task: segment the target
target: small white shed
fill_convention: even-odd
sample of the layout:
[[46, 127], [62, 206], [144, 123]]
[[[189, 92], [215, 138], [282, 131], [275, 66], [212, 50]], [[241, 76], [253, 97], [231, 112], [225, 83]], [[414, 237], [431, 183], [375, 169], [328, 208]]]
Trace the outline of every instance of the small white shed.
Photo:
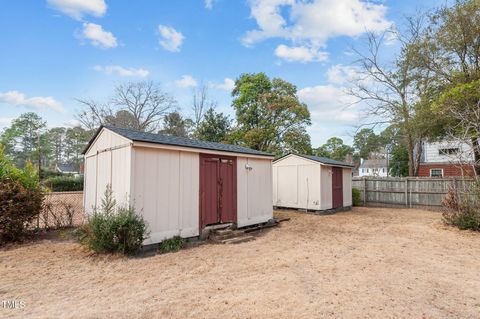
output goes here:
[[266, 222], [273, 217], [272, 206], [272, 156], [266, 153], [238, 146], [135, 131], [108, 126], [101, 126], [84, 151], [85, 161], [84, 208], [87, 213], [91, 213], [94, 207], [99, 207], [107, 184], [111, 185], [114, 197], [120, 205], [132, 205], [147, 221], [150, 233], [149, 237], [143, 244], [152, 244], [177, 235], [185, 238], [198, 236], [203, 228], [208, 225], [224, 223], [234, 223], [240, 227]]
[[339, 209], [352, 206], [352, 173], [353, 165], [323, 157], [303, 155], [289, 154], [278, 159], [273, 162], [273, 205], [279, 207], [293, 208], [319, 211], [324, 210]]

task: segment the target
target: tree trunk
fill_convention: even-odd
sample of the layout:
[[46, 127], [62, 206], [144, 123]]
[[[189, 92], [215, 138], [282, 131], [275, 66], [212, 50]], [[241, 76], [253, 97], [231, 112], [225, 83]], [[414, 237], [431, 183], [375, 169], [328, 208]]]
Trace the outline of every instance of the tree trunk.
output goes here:
[[407, 134], [407, 139], [408, 159], [408, 176], [414, 176], [414, 148], [412, 136], [409, 134]]
[[421, 139], [416, 145], [416, 150], [414, 168], [414, 176], [418, 176], [419, 172], [419, 167], [423, 150], [423, 145]]
[[476, 175], [476, 176], [480, 176], [480, 146], [479, 139], [478, 137], [474, 137], [473, 139], [472, 137], [472, 143], [474, 154], [474, 167]]

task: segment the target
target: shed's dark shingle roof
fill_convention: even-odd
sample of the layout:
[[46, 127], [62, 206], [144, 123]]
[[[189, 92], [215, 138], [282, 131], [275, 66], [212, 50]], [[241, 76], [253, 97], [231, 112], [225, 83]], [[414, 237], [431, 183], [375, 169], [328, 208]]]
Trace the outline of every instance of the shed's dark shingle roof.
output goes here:
[[295, 155], [312, 160], [323, 164], [335, 166], [352, 167], [354, 167], [354, 165], [349, 163], [339, 161], [324, 157], [308, 155], [296, 154], [290, 153], [274, 161], [277, 161], [289, 155]]
[[110, 126], [103, 126], [102, 125], [90, 142], [84, 152], [88, 149], [95, 138], [101, 130], [102, 127], [104, 127], [124, 137], [133, 141], [143, 142], [166, 145], [185, 147], [198, 149], [202, 149], [226, 152], [247, 154], [273, 157], [273, 155], [268, 153], [255, 150], [235, 145], [234, 145], [203, 141], [181, 137], [171, 136], [137, 131]]

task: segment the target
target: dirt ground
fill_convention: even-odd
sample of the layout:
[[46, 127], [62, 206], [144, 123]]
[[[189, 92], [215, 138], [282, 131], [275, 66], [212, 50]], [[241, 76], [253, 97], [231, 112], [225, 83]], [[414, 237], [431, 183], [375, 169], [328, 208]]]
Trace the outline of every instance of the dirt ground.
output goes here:
[[206, 244], [174, 253], [141, 258], [107, 257], [91, 256], [72, 240], [58, 238], [48, 239], [0, 250], [0, 301], [15, 300], [25, 302], [22, 309], [4, 309], [0, 302], [0, 317], [37, 318], [282, 318], [480, 318], [480, 234], [442, 226], [440, 213], [417, 210], [366, 208], [356, 208], [352, 211], [326, 216], [311, 215], [293, 212], [276, 212], [276, 216], [291, 217], [291, 220], [261, 234], [253, 241], [235, 245]]

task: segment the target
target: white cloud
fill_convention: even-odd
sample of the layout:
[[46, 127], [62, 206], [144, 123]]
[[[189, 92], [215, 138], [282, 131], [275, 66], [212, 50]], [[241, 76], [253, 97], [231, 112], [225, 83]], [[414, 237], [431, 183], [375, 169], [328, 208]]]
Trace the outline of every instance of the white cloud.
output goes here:
[[159, 42], [164, 49], [173, 52], [179, 52], [182, 44], [185, 38], [182, 33], [169, 26], [159, 25], [158, 28], [160, 34], [161, 40], [160, 38]]
[[214, 0], [205, 0], [204, 2], [206, 10], [207, 9], [211, 9], [213, 8], [213, 4]]
[[6, 127], [10, 125], [13, 119], [13, 118], [0, 117], [0, 128]]
[[97, 46], [103, 48], [112, 48], [117, 47], [117, 40], [114, 35], [110, 32], [104, 30], [101, 25], [96, 24], [87, 22], [83, 24], [83, 28], [81, 37], [85, 39], [90, 40], [92, 45]]
[[97, 17], [102, 17], [105, 13], [107, 9], [107, 6], [104, 0], [47, 0], [48, 4], [55, 9], [75, 19], [80, 20], [85, 15], [91, 15]]
[[94, 70], [105, 73], [106, 74], [115, 74], [122, 77], [135, 77], [144, 78], [148, 77], [150, 73], [148, 70], [141, 68], [127, 68], [117, 65], [110, 65], [102, 66], [98, 65], [94, 67]]
[[64, 126], [71, 127], [81, 126], [81, 122], [76, 119], [70, 119], [65, 122], [64, 121]]
[[293, 62], [297, 61], [303, 63], [317, 61], [324, 61], [328, 59], [328, 53], [304, 46], [295, 47], [291, 47], [281, 44], [275, 50], [275, 54], [276, 56], [285, 60], [289, 62]]
[[356, 68], [351, 66], [347, 66], [340, 64], [338, 64], [331, 67], [327, 70], [327, 76], [328, 82], [335, 84], [343, 84], [354, 81], [360, 78]]
[[9, 92], [0, 93], [0, 103], [4, 103], [9, 104], [15, 106], [23, 106], [40, 110], [45, 110], [50, 109], [60, 113], [66, 112], [61, 103], [57, 101], [52, 97], [40, 97], [42, 96], [27, 98], [25, 94], [18, 91], [7, 91]]
[[304, 88], [298, 91], [299, 99], [308, 105], [314, 123], [325, 123], [330, 124], [334, 123], [351, 124], [355, 124], [360, 118], [360, 112], [352, 105], [355, 101], [354, 98], [346, 94], [343, 89], [332, 85], [319, 85], [317, 86]]
[[227, 91], [231, 91], [233, 90], [235, 86], [235, 82], [233, 79], [229, 78], [225, 78], [223, 82], [222, 83], [212, 84], [213, 87], [219, 89]]
[[[357, 37], [367, 31], [379, 32], [387, 29], [393, 24], [385, 18], [387, 8], [383, 4], [369, 2], [361, 0], [314, 0], [310, 1], [292, 0], [250, 0], [251, 17], [257, 21], [258, 29], [248, 31], [242, 39], [244, 45], [249, 46], [270, 38], [280, 38], [291, 42], [294, 48], [309, 48], [296, 51], [296, 55], [302, 55], [299, 61], [306, 62], [304, 56], [311, 52], [320, 52], [319, 50], [326, 47], [327, 41], [331, 38], [341, 36]], [[310, 57], [311, 61], [318, 61], [318, 55], [316, 59]], [[292, 56], [285, 53], [286, 57]], [[293, 54], [292, 50], [288, 51]]]
[[185, 88], [196, 87], [197, 85], [197, 81], [190, 75], [183, 75], [181, 79], [175, 81], [175, 83], [178, 87]]

